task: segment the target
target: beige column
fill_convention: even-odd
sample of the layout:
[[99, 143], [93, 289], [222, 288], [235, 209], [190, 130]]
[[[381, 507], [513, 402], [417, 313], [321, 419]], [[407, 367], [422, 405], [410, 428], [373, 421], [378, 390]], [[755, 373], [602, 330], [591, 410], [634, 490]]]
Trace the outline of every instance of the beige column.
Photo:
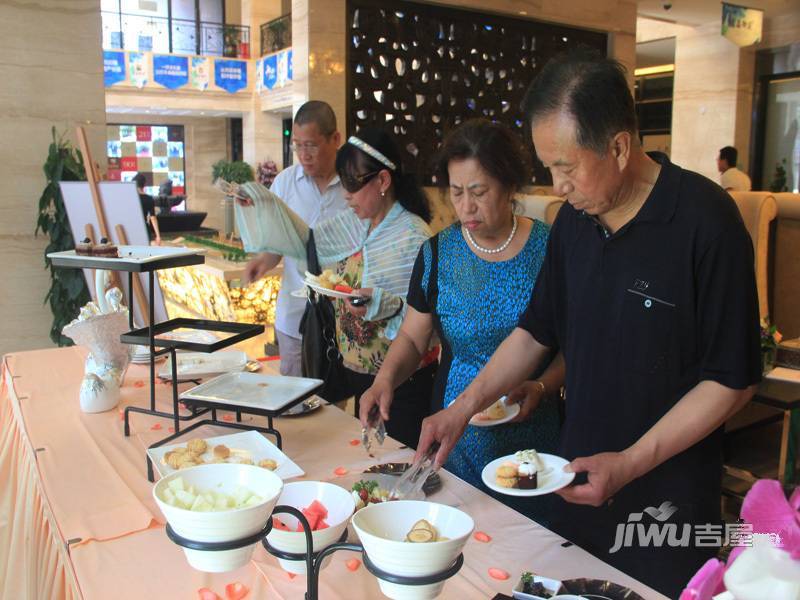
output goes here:
[[51, 139], [51, 126], [74, 142], [75, 124], [86, 124], [94, 159], [104, 166], [105, 112], [101, 39], [100, 0], [17, 0], [0, 4], [0, 81], [4, 82], [6, 93], [0, 94], [0, 139], [4, 140], [0, 164], [0, 269], [0, 354], [50, 346], [49, 330], [52, 320], [49, 307], [42, 304], [50, 285], [49, 272], [44, 270], [44, 252], [48, 239], [45, 235], [34, 236], [39, 198], [46, 184], [42, 169]]
[[719, 149], [727, 145], [736, 146], [739, 151], [739, 164], [746, 172], [749, 164], [749, 140], [755, 54], [753, 48], [740, 48], [720, 35], [720, 24], [716, 22], [679, 32], [676, 41], [675, 70], [672, 125], [672, 161], [683, 167], [700, 173], [716, 181], [720, 178], [715, 164]]

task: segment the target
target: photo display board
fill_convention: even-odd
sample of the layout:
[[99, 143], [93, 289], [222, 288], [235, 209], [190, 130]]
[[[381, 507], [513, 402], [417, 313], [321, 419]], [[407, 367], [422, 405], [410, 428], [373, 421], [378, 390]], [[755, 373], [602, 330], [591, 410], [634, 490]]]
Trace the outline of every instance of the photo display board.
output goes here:
[[107, 128], [107, 180], [113, 181], [131, 182], [137, 173], [144, 173], [146, 180], [144, 192], [152, 196], [159, 196], [159, 186], [167, 180], [172, 182], [172, 195], [186, 195], [184, 127], [179, 125], [139, 125], [109, 124]]

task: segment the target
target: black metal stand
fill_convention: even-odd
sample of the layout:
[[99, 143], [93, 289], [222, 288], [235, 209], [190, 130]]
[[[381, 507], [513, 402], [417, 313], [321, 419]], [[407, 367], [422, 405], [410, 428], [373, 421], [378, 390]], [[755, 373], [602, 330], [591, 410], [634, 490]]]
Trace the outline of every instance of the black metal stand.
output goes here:
[[[323, 560], [336, 551], [343, 550], [363, 553], [363, 565], [374, 576], [390, 583], [417, 586], [438, 583], [455, 575], [463, 565], [463, 554], [460, 554], [449, 568], [439, 573], [417, 577], [409, 577], [397, 575], [381, 570], [372, 563], [361, 544], [345, 542], [347, 531], [346, 529], [339, 541], [317, 552], [313, 552], [313, 540], [309, 523], [301, 511], [291, 506], [278, 505], [274, 509], [264, 528], [256, 534], [237, 540], [226, 542], [199, 542], [180, 537], [167, 523], [166, 532], [169, 539], [178, 545], [190, 549], [204, 551], [221, 551], [237, 549], [253, 544], [260, 540], [265, 549], [272, 555], [285, 560], [306, 562], [307, 584], [305, 600], [318, 600], [319, 576]], [[290, 514], [298, 519], [303, 526], [307, 551], [303, 553], [290, 553], [277, 550], [267, 541], [267, 536], [272, 530], [272, 514]]]

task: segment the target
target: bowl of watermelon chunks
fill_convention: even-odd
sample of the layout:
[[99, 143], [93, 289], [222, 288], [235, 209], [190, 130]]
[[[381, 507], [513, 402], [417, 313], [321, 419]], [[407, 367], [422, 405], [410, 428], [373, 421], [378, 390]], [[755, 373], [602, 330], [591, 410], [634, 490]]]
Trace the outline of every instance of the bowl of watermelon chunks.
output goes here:
[[[355, 509], [355, 502], [349, 491], [337, 485], [325, 482], [300, 481], [285, 484], [277, 505], [291, 506], [300, 510], [308, 521], [312, 531], [313, 551], [317, 552], [336, 542], [345, 530]], [[286, 513], [273, 515], [273, 528], [266, 538], [275, 549], [285, 552], [302, 554], [306, 552], [306, 540], [302, 523], [295, 517]], [[306, 561], [291, 561], [278, 558], [281, 567], [289, 573], [306, 574]], [[322, 564], [323, 569], [330, 560], [329, 556]]]

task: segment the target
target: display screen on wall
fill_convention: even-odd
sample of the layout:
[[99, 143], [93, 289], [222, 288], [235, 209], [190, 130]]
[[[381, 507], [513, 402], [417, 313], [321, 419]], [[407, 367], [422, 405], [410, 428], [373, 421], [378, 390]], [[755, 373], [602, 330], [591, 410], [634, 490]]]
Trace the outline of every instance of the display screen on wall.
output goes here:
[[108, 179], [114, 181], [132, 181], [137, 172], [144, 174], [146, 181], [144, 191], [149, 195], [158, 196], [160, 186], [169, 180], [172, 184], [172, 195], [186, 195], [184, 152], [184, 127], [177, 125], [138, 125], [114, 124], [107, 126], [107, 155]]

